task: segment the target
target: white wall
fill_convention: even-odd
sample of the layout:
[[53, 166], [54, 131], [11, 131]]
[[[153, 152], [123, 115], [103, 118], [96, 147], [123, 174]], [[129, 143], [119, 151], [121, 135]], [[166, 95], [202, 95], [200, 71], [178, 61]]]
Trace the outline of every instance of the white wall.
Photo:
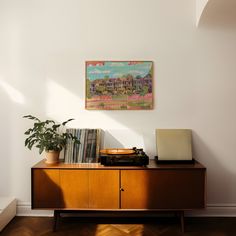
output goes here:
[[202, 15], [205, 8], [209, 0], [196, 0], [196, 26], [198, 26], [201, 16]]
[[[1, 143], [0, 156], [1, 160], [0, 171], [0, 195], [9, 195], [16, 196], [19, 202], [30, 203], [30, 167], [42, 158], [35, 150], [31, 152], [24, 147], [24, 132], [30, 125], [30, 121], [22, 119], [22, 115], [31, 114], [44, 118], [50, 118], [62, 121], [72, 117], [76, 119], [70, 126], [77, 127], [99, 127], [106, 130], [105, 143], [106, 147], [142, 147], [152, 158], [156, 152], [154, 132], [156, 128], [189, 128], [193, 130], [195, 158], [207, 166], [208, 180], [207, 186], [208, 196], [207, 202], [211, 206], [227, 206], [232, 207], [236, 205], [236, 160], [235, 156], [236, 138], [236, 110], [235, 106], [236, 70], [234, 65], [236, 60], [235, 27], [225, 29], [207, 26], [202, 28], [195, 28], [195, 0], [138, 0], [91, 0], [0, 0], [0, 78], [1, 130], [0, 137]], [[84, 110], [85, 85], [85, 60], [154, 60], [154, 90], [155, 102], [154, 109], [150, 111], [88, 111]]]

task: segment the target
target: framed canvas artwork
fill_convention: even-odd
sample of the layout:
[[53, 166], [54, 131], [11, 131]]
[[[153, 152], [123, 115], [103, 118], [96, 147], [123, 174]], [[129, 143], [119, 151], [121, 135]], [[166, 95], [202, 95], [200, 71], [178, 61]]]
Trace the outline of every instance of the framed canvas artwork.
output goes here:
[[86, 61], [86, 102], [85, 107], [89, 110], [145, 110], [153, 108], [153, 61]]

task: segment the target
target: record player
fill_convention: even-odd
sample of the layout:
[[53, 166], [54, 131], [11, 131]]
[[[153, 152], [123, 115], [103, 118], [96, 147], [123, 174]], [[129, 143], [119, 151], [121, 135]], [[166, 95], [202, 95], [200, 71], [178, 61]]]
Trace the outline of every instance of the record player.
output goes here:
[[135, 147], [131, 149], [108, 149], [100, 150], [100, 161], [102, 165], [109, 166], [145, 166], [149, 164], [149, 158], [142, 149], [138, 149]]

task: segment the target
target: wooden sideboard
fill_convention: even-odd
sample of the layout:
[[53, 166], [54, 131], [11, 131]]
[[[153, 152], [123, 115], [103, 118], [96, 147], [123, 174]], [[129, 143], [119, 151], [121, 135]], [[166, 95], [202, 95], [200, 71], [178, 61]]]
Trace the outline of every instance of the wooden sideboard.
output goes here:
[[57, 218], [57, 213], [62, 210], [94, 210], [145, 211], [173, 211], [181, 213], [182, 231], [184, 228], [184, 211], [188, 210], [205, 208], [205, 198], [206, 168], [198, 162], [194, 164], [156, 164], [154, 160], [150, 160], [150, 164], [146, 167], [120, 166], [103, 166], [98, 163], [84, 164], [86, 163], [76, 164], [71, 164], [59, 163], [55, 165], [48, 165], [43, 160], [32, 167], [32, 209], [53, 209], [55, 218]]

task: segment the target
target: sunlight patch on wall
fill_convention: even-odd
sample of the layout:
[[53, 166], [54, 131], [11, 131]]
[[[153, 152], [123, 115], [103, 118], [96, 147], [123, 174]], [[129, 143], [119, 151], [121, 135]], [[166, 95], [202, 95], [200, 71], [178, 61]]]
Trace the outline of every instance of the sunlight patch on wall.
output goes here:
[[25, 103], [25, 99], [23, 95], [16, 89], [4, 81], [2, 80], [0, 80], [0, 87], [3, 88], [6, 93], [12, 101], [19, 104], [23, 104]]
[[48, 78], [47, 85], [47, 95], [46, 93], [47, 98], [45, 100], [47, 101], [46, 108], [46, 112], [48, 116], [59, 121], [71, 118], [73, 118], [76, 120], [68, 124], [74, 127], [83, 128], [87, 128], [118, 129], [127, 129], [127, 127], [119, 122], [113, 119], [106, 114], [102, 111], [91, 111], [85, 110], [85, 101], [77, 96], [73, 93], [64, 87], [60, 85], [50, 78]]
[[[108, 115], [111, 112], [117, 112], [115, 111], [90, 111], [85, 109], [85, 101], [67, 89], [50, 78], [48, 78], [47, 83], [47, 88], [45, 101], [47, 101], [46, 106], [46, 112], [47, 116], [59, 122], [61, 122], [70, 118], [76, 119], [68, 124], [68, 127], [75, 128], [100, 128], [105, 131], [104, 136], [104, 147], [109, 148], [120, 148], [124, 147], [127, 148], [131, 148], [135, 146], [139, 148], [145, 148], [144, 138], [142, 134], [136, 130], [131, 129]], [[118, 111], [119, 113], [125, 111]]]

